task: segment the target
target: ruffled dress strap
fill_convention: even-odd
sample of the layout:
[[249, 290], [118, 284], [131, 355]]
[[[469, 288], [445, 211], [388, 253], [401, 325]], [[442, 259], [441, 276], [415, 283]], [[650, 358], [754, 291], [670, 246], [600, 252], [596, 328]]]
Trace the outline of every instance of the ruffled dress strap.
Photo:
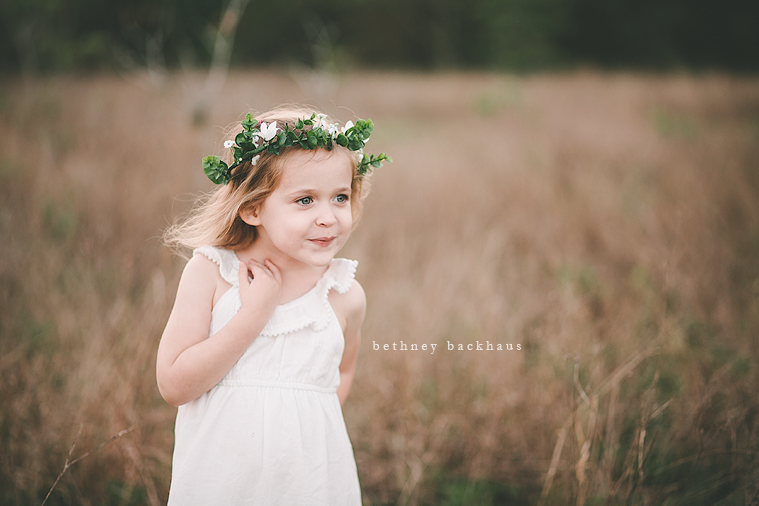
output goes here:
[[193, 250], [193, 255], [202, 254], [211, 260], [219, 266], [221, 277], [231, 285], [239, 288], [238, 274], [239, 260], [234, 251], [211, 246], [204, 246]]
[[328, 299], [329, 290], [334, 289], [340, 293], [344, 293], [349, 290], [354, 279], [358, 261], [340, 258], [334, 258], [327, 270], [316, 284], [308, 293], [286, 304], [277, 306], [276, 310], [260, 335], [273, 336], [288, 334], [310, 326], [317, 332], [324, 330], [327, 326], [334, 313]]

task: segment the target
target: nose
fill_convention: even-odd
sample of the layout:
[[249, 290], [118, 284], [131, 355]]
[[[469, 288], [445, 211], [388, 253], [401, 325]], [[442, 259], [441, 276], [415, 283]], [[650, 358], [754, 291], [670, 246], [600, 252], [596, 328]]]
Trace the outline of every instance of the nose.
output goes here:
[[316, 224], [320, 226], [327, 227], [334, 225], [337, 221], [334, 211], [329, 204], [326, 203], [318, 207], [318, 213], [316, 219]]

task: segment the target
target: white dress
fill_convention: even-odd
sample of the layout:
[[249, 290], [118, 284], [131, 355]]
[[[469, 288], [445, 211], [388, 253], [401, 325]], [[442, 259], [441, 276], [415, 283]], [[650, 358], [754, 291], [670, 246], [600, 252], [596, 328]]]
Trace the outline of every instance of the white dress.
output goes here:
[[[238, 505], [361, 505], [361, 495], [353, 452], [336, 392], [340, 380], [339, 367], [344, 347], [344, 338], [341, 327], [327, 297], [330, 288], [344, 294], [351, 286], [357, 264], [354, 260], [333, 259], [328, 269], [312, 290], [295, 300], [279, 306], [259, 336], [220, 382], [206, 394], [178, 408], [169, 506]], [[234, 251], [202, 246], [193, 253], [206, 256], [219, 265], [221, 276], [233, 286], [219, 299], [212, 312], [209, 336], [219, 331], [239, 309], [238, 259]]]

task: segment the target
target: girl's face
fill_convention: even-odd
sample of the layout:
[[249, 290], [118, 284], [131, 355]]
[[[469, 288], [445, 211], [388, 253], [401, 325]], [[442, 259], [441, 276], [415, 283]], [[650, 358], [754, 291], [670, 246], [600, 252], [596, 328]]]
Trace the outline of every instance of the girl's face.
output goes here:
[[256, 248], [265, 248], [269, 257], [275, 264], [294, 261], [312, 266], [326, 266], [344, 245], [351, 231], [352, 221], [351, 203], [352, 161], [349, 155], [340, 149], [329, 151], [321, 149], [314, 151], [298, 150], [290, 154], [283, 164], [280, 183], [260, 208], [240, 213], [246, 223], [257, 227]]

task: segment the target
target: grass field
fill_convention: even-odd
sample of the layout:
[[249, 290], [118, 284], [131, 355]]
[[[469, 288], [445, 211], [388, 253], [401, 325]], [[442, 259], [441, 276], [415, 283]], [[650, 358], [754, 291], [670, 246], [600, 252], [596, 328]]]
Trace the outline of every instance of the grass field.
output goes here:
[[[390, 153], [396, 162], [376, 171], [363, 218], [343, 254], [360, 262], [358, 275], [369, 301], [357, 376], [344, 410], [367, 505], [619, 504], [746, 505], [759, 501], [759, 152], [759, 80], [721, 75], [685, 76], [581, 73], [552, 75], [354, 73], [330, 78], [264, 70], [230, 74], [220, 97], [205, 97], [211, 108], [198, 108], [201, 75], [173, 75], [152, 86], [144, 76], [62, 76], [35, 81], [3, 80], [0, 89], [0, 504], [39, 505], [62, 469], [74, 439], [73, 459], [127, 427], [132, 431], [69, 468], [46, 504], [129, 505], [165, 503], [168, 491], [175, 410], [161, 400], [156, 387], [153, 360], [184, 262], [161, 245], [161, 230], [188, 210], [197, 192], [211, 189], [200, 168], [201, 157], [221, 150], [222, 130], [249, 109], [264, 110], [288, 100], [316, 105], [343, 120], [370, 116], [377, 126], [368, 151]], [[435, 353], [395, 349], [401, 344], [436, 344]], [[504, 350], [475, 349], [487, 342]]]

